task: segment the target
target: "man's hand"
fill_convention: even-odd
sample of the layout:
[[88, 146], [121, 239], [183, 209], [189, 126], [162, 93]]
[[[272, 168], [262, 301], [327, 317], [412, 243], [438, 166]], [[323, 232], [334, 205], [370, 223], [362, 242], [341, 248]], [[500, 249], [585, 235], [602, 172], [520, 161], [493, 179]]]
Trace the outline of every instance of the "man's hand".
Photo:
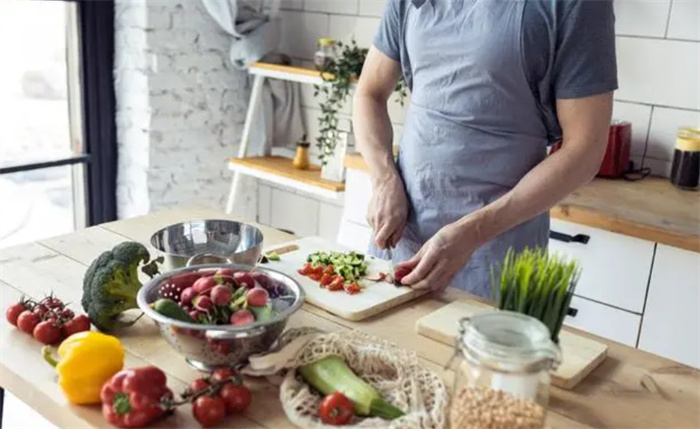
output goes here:
[[434, 291], [441, 291], [445, 289], [455, 276], [467, 263], [478, 246], [475, 229], [468, 223], [452, 223], [440, 229], [432, 238], [428, 240], [413, 258], [398, 266], [408, 268], [413, 271], [402, 279], [402, 283], [415, 289], [430, 289]]
[[406, 222], [408, 215], [408, 202], [403, 183], [397, 173], [385, 179], [373, 181], [373, 191], [368, 210], [367, 220], [373, 228], [375, 232], [375, 243], [380, 249], [384, 249], [388, 247], [395, 247], [401, 238]]

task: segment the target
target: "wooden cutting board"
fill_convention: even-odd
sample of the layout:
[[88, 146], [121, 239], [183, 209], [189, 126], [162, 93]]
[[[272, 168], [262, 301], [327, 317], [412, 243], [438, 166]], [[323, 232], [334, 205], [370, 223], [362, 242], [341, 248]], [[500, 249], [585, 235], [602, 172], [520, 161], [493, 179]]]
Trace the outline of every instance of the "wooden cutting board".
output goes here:
[[[306, 301], [344, 319], [352, 321], [359, 321], [383, 312], [426, 293], [426, 291], [417, 291], [406, 287], [396, 286], [387, 282], [377, 282], [361, 281], [360, 284], [365, 287], [359, 294], [350, 295], [343, 291], [330, 291], [320, 287], [318, 283], [298, 273], [299, 269], [304, 265], [309, 254], [318, 251], [328, 251], [349, 252], [350, 250], [337, 243], [318, 237], [309, 237], [278, 245], [266, 250], [266, 252], [279, 250], [283, 252], [280, 257], [280, 261], [270, 261], [264, 266], [285, 273], [300, 283], [306, 294]], [[367, 255], [368, 267], [368, 277], [376, 278], [380, 272], [390, 273], [391, 269], [390, 262]]]
[[[552, 384], [567, 390], [572, 389], [606, 358], [608, 346], [590, 339], [562, 330], [560, 334], [560, 344], [562, 351], [562, 362], [556, 372], [552, 374]], [[417, 321], [416, 329], [419, 334], [449, 345], [454, 345], [459, 329], [459, 320], [464, 317], [469, 317], [487, 311], [496, 311], [493, 307], [473, 301], [455, 301], [425, 316]]]

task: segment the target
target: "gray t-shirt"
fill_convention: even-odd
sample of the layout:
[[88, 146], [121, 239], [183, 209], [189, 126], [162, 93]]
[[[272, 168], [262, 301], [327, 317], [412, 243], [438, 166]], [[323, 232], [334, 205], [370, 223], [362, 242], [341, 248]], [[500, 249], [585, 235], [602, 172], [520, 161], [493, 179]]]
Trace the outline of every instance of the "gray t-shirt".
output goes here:
[[[612, 0], [516, 0], [525, 2], [522, 19], [521, 46], [523, 67], [531, 90], [538, 102], [550, 143], [561, 140], [561, 130], [556, 115], [555, 99], [581, 98], [616, 90], [618, 86], [614, 30], [615, 19]], [[405, 44], [406, 24], [407, 7], [420, 7], [425, 1], [462, 1], [467, 2], [503, 0], [389, 0], [373, 45], [388, 56], [401, 63], [404, 76], [410, 88], [413, 80], [412, 71]]]

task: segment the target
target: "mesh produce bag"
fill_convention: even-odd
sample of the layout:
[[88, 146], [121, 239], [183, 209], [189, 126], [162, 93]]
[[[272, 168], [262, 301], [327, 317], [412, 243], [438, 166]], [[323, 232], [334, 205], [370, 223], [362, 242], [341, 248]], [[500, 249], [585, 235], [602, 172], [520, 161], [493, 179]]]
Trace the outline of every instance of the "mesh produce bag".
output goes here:
[[287, 417], [297, 426], [305, 428], [333, 428], [338, 427], [324, 424], [318, 416], [318, 407], [322, 398], [292, 370], [332, 355], [340, 356], [357, 375], [370, 384], [387, 400], [405, 412], [404, 416], [392, 421], [376, 418], [355, 416], [348, 426], [375, 428], [441, 428], [446, 426], [446, 414], [449, 398], [445, 385], [436, 373], [421, 366], [415, 353], [404, 350], [391, 343], [357, 331], [348, 331], [336, 333], [326, 333], [311, 328], [291, 329], [281, 337], [268, 355], [257, 357], [251, 357], [249, 366], [242, 372], [255, 375], [281, 375], [280, 399]]

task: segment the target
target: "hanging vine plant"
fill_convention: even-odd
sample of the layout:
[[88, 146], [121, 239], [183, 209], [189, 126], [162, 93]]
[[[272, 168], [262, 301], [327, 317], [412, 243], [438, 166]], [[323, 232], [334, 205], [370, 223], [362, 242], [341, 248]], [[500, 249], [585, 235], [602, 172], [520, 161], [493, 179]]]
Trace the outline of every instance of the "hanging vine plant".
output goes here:
[[[324, 166], [327, 162], [327, 158], [332, 155], [336, 147], [339, 135], [338, 130], [338, 114], [341, 107], [346, 101], [351, 90], [353, 81], [359, 78], [367, 53], [369, 49], [358, 47], [354, 39], [348, 44], [337, 42], [338, 54], [336, 58], [326, 61], [320, 69], [322, 79], [328, 84], [314, 86], [314, 97], [321, 95], [323, 98], [320, 104], [321, 113], [318, 118], [319, 124], [319, 134], [315, 141], [320, 152], [319, 158]], [[395, 89], [399, 102], [403, 106], [408, 91], [402, 76]]]

